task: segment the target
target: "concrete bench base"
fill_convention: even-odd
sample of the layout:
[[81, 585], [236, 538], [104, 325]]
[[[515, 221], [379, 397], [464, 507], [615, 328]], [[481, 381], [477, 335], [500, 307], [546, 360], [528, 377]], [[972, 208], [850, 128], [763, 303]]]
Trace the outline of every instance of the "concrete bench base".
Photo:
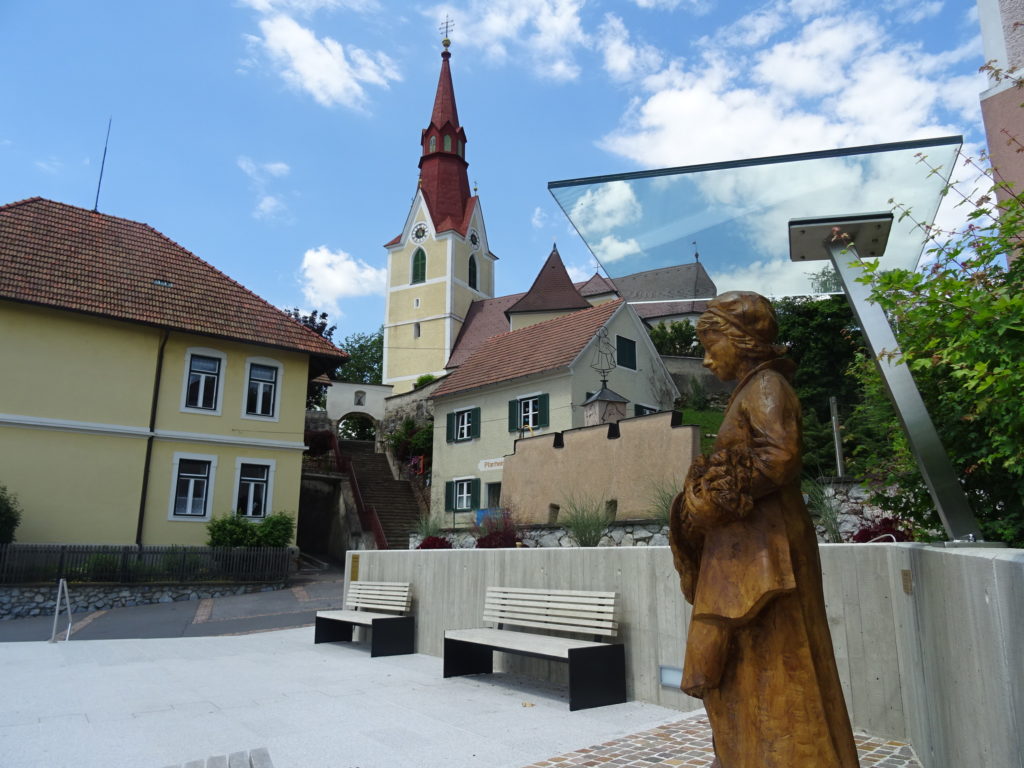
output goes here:
[[316, 616], [314, 643], [335, 642], [352, 642], [353, 626], [364, 626], [370, 628], [370, 657], [410, 654], [414, 653], [415, 637], [415, 622], [413, 616], [399, 616], [361, 611], [337, 610], [335, 611], [319, 611]]
[[493, 651], [567, 662], [569, 666], [569, 711], [626, 702], [624, 645], [580, 640], [508, 630], [482, 628], [446, 631], [444, 642], [444, 677], [493, 673]]

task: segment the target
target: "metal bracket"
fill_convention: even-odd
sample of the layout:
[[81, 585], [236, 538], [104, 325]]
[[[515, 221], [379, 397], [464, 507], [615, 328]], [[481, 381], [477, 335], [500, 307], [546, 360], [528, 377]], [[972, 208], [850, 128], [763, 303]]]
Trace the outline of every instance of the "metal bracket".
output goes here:
[[890, 212], [853, 216], [792, 220], [789, 224], [790, 256], [793, 261], [830, 259], [838, 275], [908, 437], [914, 455], [947, 534], [954, 540], [981, 541], [981, 531], [918, 390], [908, 367], [897, 363], [898, 343], [883, 310], [869, 300], [870, 288], [857, 280], [863, 272], [859, 250], [871, 257], [881, 257], [884, 253], [893, 218]]

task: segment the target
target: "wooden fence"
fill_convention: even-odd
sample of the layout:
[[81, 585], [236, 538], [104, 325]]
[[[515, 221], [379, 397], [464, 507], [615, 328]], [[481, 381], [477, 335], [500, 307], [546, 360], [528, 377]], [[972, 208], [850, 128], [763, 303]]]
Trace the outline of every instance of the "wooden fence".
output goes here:
[[257, 548], [107, 545], [14, 544], [0, 545], [0, 584], [24, 584], [52, 581], [65, 577], [69, 582], [144, 583], [244, 582], [282, 581], [289, 577], [291, 553], [287, 547], [261, 547]]

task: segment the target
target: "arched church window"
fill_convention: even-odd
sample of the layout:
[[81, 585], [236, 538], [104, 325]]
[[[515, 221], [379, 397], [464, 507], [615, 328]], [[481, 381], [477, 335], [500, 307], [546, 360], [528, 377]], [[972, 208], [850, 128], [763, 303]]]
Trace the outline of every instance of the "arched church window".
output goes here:
[[471, 255], [469, 258], [468, 273], [468, 283], [470, 288], [475, 289], [477, 288], [477, 266], [475, 256]]
[[354, 396], [354, 406], [365, 406], [365, 399], [366, 395], [365, 391], [355, 391]]
[[412, 274], [411, 282], [412, 284], [425, 282], [426, 262], [426, 255], [424, 251], [418, 248], [413, 255], [412, 260]]
[[419, 322], [415, 322], [413, 325], [413, 338], [416, 339], [420, 338], [421, 334], [421, 326]]
[[429, 147], [428, 151], [432, 153], [436, 151], [437, 145], [437, 141], [436, 136], [431, 136], [429, 140]]
[[464, 155], [464, 143], [460, 140], [458, 143], [458, 155], [461, 157], [465, 156]]
[[444, 135], [444, 151], [451, 152], [452, 146], [451, 135]]

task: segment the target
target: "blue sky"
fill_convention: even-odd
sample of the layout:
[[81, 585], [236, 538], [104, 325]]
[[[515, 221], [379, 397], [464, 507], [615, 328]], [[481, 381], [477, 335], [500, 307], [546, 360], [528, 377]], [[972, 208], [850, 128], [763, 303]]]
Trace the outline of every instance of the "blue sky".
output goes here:
[[982, 140], [978, 95], [986, 86], [977, 69], [984, 62], [974, 3], [937, 0], [773, 0], [488, 0], [441, 4], [351, 0], [2, 0], [0, 9], [0, 204], [37, 195], [90, 209], [93, 205], [108, 117], [114, 117], [99, 207], [105, 213], [146, 222], [278, 306], [326, 309], [339, 327], [336, 338], [378, 327], [383, 317], [384, 244], [400, 232], [416, 187], [420, 132], [429, 119], [440, 63], [440, 22], [452, 17], [452, 70], [461, 121], [466, 131], [470, 181], [478, 185], [491, 248], [498, 256], [498, 294], [526, 290], [555, 241], [574, 276], [592, 271], [588, 253], [545, 187], [552, 180], [963, 133], [974, 152]]

